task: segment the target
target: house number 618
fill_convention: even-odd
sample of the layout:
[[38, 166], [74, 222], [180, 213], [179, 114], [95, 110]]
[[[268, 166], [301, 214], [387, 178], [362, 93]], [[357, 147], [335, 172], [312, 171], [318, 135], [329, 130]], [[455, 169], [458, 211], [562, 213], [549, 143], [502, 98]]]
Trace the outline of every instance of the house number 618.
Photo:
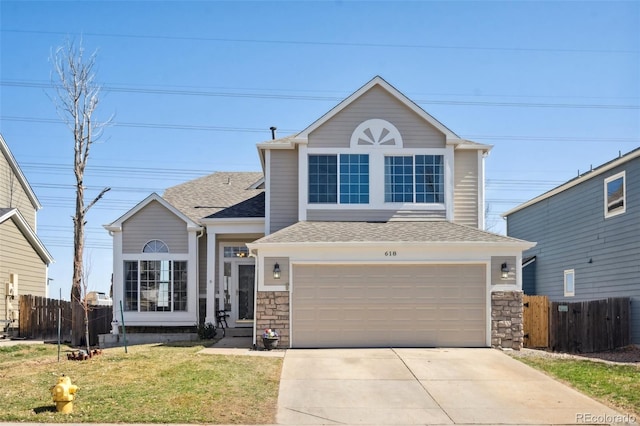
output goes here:
[[397, 252], [395, 251], [385, 251], [385, 256], [390, 257], [392, 257], [397, 256]]

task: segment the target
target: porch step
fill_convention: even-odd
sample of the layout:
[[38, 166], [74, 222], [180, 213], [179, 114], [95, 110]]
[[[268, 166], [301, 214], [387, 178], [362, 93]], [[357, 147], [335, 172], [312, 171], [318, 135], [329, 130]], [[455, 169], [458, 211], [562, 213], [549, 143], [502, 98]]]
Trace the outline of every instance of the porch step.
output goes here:
[[246, 328], [228, 328], [224, 331], [226, 331], [226, 337], [252, 337], [253, 335], [253, 329], [248, 327]]

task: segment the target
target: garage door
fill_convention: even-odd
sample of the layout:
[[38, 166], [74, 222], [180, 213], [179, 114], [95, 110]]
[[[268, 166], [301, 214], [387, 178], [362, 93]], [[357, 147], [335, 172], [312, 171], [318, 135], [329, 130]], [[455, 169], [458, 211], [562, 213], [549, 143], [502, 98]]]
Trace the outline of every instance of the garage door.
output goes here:
[[486, 278], [485, 265], [293, 265], [291, 334], [293, 347], [486, 347]]

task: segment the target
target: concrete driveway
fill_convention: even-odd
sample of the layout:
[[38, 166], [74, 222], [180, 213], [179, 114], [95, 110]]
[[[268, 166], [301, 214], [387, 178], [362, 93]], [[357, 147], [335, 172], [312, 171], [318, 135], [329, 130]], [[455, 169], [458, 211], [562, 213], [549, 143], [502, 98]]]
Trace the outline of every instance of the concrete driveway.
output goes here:
[[353, 424], [392, 425], [499, 424], [503, 425], [538, 424], [607, 424], [626, 420], [623, 415], [575, 391], [499, 351], [491, 349], [337, 349], [333, 350], [290, 350], [286, 352], [281, 379], [277, 418], [278, 424]]

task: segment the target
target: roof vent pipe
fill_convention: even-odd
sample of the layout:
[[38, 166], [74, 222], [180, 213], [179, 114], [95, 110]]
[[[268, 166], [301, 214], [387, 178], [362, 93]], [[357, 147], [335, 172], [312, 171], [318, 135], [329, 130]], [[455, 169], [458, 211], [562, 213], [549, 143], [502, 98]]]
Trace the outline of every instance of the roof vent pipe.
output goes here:
[[273, 126], [270, 127], [270, 128], [272, 136], [272, 140], [275, 140], [276, 138], [276, 133], [277, 127]]

